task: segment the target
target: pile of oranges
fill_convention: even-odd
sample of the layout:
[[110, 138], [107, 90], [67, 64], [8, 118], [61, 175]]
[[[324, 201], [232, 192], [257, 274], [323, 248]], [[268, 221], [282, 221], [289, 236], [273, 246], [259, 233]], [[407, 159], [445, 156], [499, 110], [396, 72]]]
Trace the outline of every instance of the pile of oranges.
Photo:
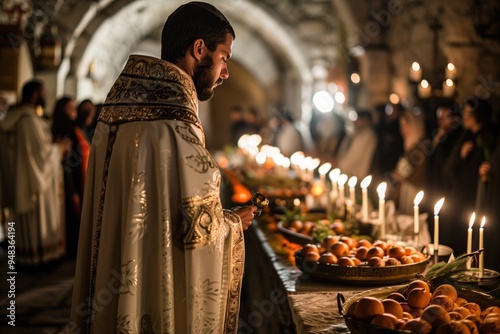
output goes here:
[[366, 296], [353, 303], [349, 308], [346, 315], [353, 318], [377, 327], [400, 330], [422, 334], [430, 333], [443, 334], [455, 333], [464, 334], [487, 334], [500, 333], [500, 307], [494, 306], [483, 309], [476, 303], [468, 301], [458, 296], [457, 291], [453, 285], [445, 284], [438, 286], [432, 293], [429, 286], [425, 281], [417, 279], [409, 283], [403, 293], [393, 292], [381, 300], [377, 298]]
[[340, 266], [358, 266], [363, 265], [373, 267], [396, 266], [396, 265], [417, 263], [426, 260], [426, 256], [412, 247], [404, 247], [400, 245], [386, 241], [378, 240], [371, 242], [365, 239], [359, 240], [346, 236], [330, 236], [325, 238], [321, 244], [308, 244], [303, 246], [300, 251], [305, 260], [317, 261], [321, 263], [336, 264]]

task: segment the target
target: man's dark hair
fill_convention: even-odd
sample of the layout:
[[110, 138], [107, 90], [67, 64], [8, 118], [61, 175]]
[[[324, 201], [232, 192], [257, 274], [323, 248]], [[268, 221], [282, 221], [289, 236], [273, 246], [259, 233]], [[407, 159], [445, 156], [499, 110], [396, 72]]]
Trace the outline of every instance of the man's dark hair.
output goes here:
[[42, 92], [43, 82], [39, 80], [31, 80], [24, 84], [22, 91], [21, 102], [31, 102], [36, 92]]
[[491, 123], [492, 108], [491, 104], [487, 100], [475, 97], [470, 97], [465, 100], [464, 105], [468, 105], [471, 107], [473, 116], [479, 124], [485, 125]]
[[215, 51], [217, 46], [225, 41], [229, 32], [235, 39], [235, 32], [227, 18], [216, 8], [210, 4], [202, 2], [189, 2], [176, 9], [168, 18], [163, 28], [162, 36], [161, 59], [175, 63], [184, 57], [186, 52], [191, 44], [197, 39], [202, 38], [210, 51]]

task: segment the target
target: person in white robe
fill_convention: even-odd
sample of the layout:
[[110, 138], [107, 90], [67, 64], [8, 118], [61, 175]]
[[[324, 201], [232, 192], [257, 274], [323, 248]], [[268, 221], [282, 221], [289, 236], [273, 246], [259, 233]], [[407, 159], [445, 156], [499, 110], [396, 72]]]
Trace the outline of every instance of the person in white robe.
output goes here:
[[211, 99], [215, 87], [228, 77], [227, 61], [231, 56], [234, 31], [224, 15], [211, 5], [192, 1], [180, 7], [167, 18], [162, 35], [162, 59], [132, 54], [109, 93], [102, 109], [92, 143], [86, 182], [70, 322], [65, 331], [72, 333], [237, 333], [241, 284], [244, 262], [244, 231], [250, 224], [256, 207], [251, 205], [232, 210], [222, 209], [220, 197], [220, 170], [205, 146], [204, 134], [198, 115], [198, 101]]
[[70, 148], [70, 143], [67, 139], [57, 143], [53, 142], [51, 131], [46, 121], [37, 114], [37, 108], [42, 108], [45, 103], [45, 89], [42, 82], [34, 80], [24, 84], [22, 95], [22, 102], [10, 108], [5, 117], [0, 123], [0, 147], [2, 147], [2, 158], [0, 162], [0, 183], [1, 187], [0, 206], [9, 210], [9, 219], [15, 232], [15, 262], [22, 265], [34, 266], [44, 264], [61, 258], [65, 253], [65, 235], [63, 215], [64, 195], [62, 169], [61, 163], [62, 157]]

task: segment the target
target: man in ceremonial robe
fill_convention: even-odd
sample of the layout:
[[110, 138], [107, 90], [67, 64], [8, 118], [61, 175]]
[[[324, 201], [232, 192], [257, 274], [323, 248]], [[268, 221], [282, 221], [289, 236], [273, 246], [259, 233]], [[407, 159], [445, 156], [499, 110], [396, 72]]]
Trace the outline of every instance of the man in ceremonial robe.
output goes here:
[[243, 230], [249, 226], [256, 207], [252, 205], [233, 210], [222, 209], [219, 192], [221, 176], [216, 163], [205, 147], [204, 133], [198, 115], [198, 101], [211, 99], [215, 87], [228, 78], [227, 60], [231, 57], [234, 30], [221, 12], [211, 5], [199, 2], [191, 2], [180, 7], [168, 17], [162, 32], [162, 59], [131, 54], [122, 72], [111, 89], [104, 104], [93, 139], [85, 189], [71, 316], [66, 331], [75, 333], [237, 333], [239, 303], [244, 261]]
[[0, 146], [3, 152], [0, 161], [0, 207], [7, 208], [11, 214], [9, 218], [15, 231], [15, 261], [20, 264], [29, 266], [40, 265], [61, 258], [65, 253], [65, 245], [63, 211], [63, 183], [61, 162], [63, 155], [70, 149], [70, 142], [66, 139], [54, 144], [50, 129], [46, 121], [36, 113], [45, 106], [45, 88], [42, 82], [33, 80], [23, 86], [21, 103], [11, 108], [0, 123]]

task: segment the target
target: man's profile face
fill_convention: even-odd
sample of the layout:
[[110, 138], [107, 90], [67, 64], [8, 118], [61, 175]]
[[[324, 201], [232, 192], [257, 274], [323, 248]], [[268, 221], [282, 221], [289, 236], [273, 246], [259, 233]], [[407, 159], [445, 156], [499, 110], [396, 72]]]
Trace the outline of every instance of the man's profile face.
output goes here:
[[35, 103], [35, 105], [40, 106], [43, 108], [45, 108], [46, 102], [46, 91], [45, 86], [42, 85], [39, 91], [38, 92]]
[[194, 72], [193, 79], [197, 91], [198, 99], [201, 101], [209, 100], [213, 96], [215, 87], [222, 84], [223, 80], [227, 79], [229, 75], [227, 65], [227, 60], [231, 57], [233, 40], [232, 35], [228, 34], [225, 42], [218, 45], [215, 51], [209, 51], [205, 57], [200, 62]]

